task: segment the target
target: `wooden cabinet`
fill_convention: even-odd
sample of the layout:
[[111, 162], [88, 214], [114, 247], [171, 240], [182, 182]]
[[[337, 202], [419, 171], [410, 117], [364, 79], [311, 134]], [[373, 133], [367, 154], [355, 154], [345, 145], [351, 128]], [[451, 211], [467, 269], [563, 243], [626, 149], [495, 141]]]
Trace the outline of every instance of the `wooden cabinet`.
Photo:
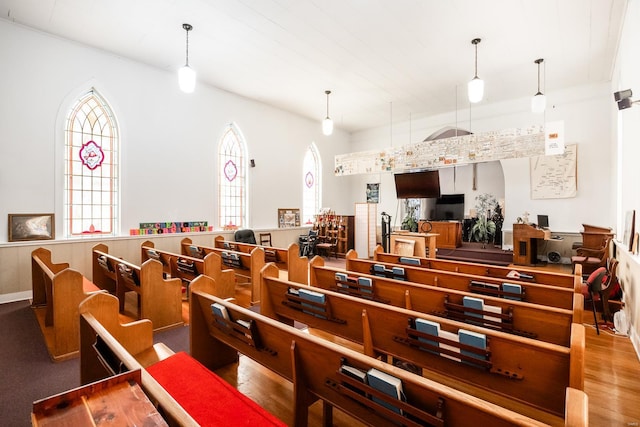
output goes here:
[[[439, 234], [436, 238], [436, 247], [441, 248], [454, 249], [462, 245], [462, 223], [458, 221], [431, 221], [432, 227], [430, 233]], [[419, 221], [418, 230], [421, 232], [424, 221]]]

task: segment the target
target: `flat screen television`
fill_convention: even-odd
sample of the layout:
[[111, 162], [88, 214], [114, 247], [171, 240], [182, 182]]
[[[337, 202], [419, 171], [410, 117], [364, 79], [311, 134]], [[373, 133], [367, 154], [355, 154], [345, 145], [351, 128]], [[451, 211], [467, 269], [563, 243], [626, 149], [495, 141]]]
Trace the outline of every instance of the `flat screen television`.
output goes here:
[[464, 202], [465, 194], [442, 194], [436, 201], [434, 220], [464, 220]]
[[432, 171], [424, 171], [394, 174], [397, 197], [398, 199], [415, 198], [436, 198], [440, 196], [439, 172], [436, 170]]

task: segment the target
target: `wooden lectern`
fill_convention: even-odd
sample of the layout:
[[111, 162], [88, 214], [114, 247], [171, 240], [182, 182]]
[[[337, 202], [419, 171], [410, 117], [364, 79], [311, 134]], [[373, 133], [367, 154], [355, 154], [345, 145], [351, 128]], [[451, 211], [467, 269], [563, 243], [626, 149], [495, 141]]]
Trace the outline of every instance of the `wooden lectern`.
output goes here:
[[513, 263], [519, 265], [534, 265], [537, 261], [537, 239], [551, 240], [551, 234], [550, 230], [541, 229], [527, 224], [513, 224]]

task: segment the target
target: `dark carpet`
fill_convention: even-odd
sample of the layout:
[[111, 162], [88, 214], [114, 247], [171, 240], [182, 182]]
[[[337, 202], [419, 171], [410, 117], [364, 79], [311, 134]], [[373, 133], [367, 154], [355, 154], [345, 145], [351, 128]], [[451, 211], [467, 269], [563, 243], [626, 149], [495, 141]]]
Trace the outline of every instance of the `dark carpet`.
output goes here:
[[[0, 425], [16, 427], [31, 425], [30, 415], [33, 402], [64, 391], [80, 386], [80, 377], [79, 358], [54, 364], [49, 357], [38, 323], [28, 301], [0, 304], [0, 336], [2, 340], [0, 347]], [[189, 351], [188, 327], [179, 327], [155, 334], [153, 340], [162, 342], [175, 351]]]

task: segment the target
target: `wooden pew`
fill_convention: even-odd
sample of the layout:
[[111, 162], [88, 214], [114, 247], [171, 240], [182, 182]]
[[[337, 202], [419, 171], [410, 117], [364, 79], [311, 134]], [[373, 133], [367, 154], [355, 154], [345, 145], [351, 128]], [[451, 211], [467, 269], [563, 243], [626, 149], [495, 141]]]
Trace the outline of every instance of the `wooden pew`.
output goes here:
[[[573, 289], [535, 283], [521, 282], [467, 274], [402, 265], [405, 273], [404, 280], [417, 283], [470, 292], [495, 295], [495, 296], [517, 298], [527, 302], [553, 307], [572, 310], [574, 306], [575, 293]], [[348, 265], [353, 271], [369, 273], [375, 263], [366, 263], [353, 259]], [[522, 295], [517, 295], [507, 292], [504, 288], [503, 283], [514, 284], [520, 288]], [[310, 263], [322, 263], [322, 260], [313, 259]]]
[[116, 292], [119, 302], [120, 311], [124, 310], [126, 292], [132, 291], [136, 293], [138, 304], [138, 317], [151, 320], [155, 330], [159, 330], [176, 326], [183, 325], [182, 315], [181, 280], [177, 278], [167, 279], [163, 278], [163, 268], [161, 262], [154, 260], [148, 260], [139, 266], [108, 253], [108, 247], [103, 244], [93, 246], [92, 253], [93, 275], [94, 282], [101, 287], [115, 286]]
[[[475, 263], [419, 257], [414, 256], [408, 257], [384, 252], [382, 246], [378, 245], [374, 252], [373, 261], [414, 266], [414, 263], [419, 263], [418, 266], [429, 269], [448, 271], [474, 275], [491, 277], [510, 281], [514, 280], [548, 285], [574, 289], [577, 292], [581, 292], [582, 280], [581, 275], [581, 271], [577, 271], [573, 274], [565, 274], [533, 269], [524, 268], [520, 266], [516, 267], [506, 267]], [[510, 277], [513, 272], [524, 275], [518, 279]], [[351, 255], [351, 259], [358, 259], [356, 252]], [[411, 265], [406, 263], [411, 261]]]
[[[282, 323], [222, 300], [211, 295], [212, 281], [205, 276], [199, 276], [192, 285], [190, 337], [191, 355], [211, 369], [216, 369], [237, 361], [239, 351], [293, 383], [295, 412], [292, 426], [307, 426], [308, 406], [319, 399], [323, 402], [324, 425], [332, 425], [331, 416], [333, 406], [360, 421], [374, 426], [419, 425], [413, 419], [436, 426], [526, 426], [559, 425], [542, 422], [475, 397], [467, 393], [414, 374], [358, 352], [303, 332]], [[371, 387], [351, 379], [341, 371], [345, 365], [365, 372], [373, 368], [401, 380], [406, 402], [386, 398]], [[569, 389], [564, 406], [570, 411], [564, 425], [587, 426], [587, 397], [582, 391]], [[389, 403], [416, 418], [411, 419], [389, 410], [366, 396], [374, 396]], [[212, 303], [224, 306], [231, 319], [224, 319], [212, 313]], [[248, 328], [238, 326], [237, 320], [247, 322]], [[276, 266], [269, 266], [265, 270], [272, 267], [271, 275], [276, 275]]]
[[[221, 388], [221, 379], [215, 380], [215, 374], [207, 371], [209, 375], [202, 375], [203, 368], [194, 359], [183, 353], [174, 355], [174, 352], [162, 343], [153, 343], [152, 323], [147, 319], [123, 324], [119, 323], [117, 299], [111, 295], [106, 294], [88, 298], [80, 304], [81, 354], [81, 383], [86, 384], [111, 377], [121, 372], [134, 371], [140, 372], [140, 383], [146, 395], [155, 403], [169, 425], [174, 426], [197, 426], [201, 424], [194, 418], [207, 418], [201, 409], [193, 417], [187, 407], [201, 407], [206, 404], [209, 411], [215, 411], [215, 406], [210, 403], [217, 396], [223, 395], [235, 397], [233, 407], [242, 413], [250, 415], [261, 420], [258, 425], [283, 425], [271, 416], [261, 415], [264, 410], [229, 386]], [[177, 396], [170, 391], [182, 386], [182, 378], [172, 385], [173, 380], [167, 379], [165, 374], [159, 381], [155, 369], [160, 365], [168, 362], [171, 368], [178, 362], [171, 362], [172, 358], [180, 362], [180, 371], [175, 374], [188, 377], [197, 373], [198, 383], [192, 388], [197, 397], [190, 397], [186, 408], [179, 403], [181, 393]]]
[[[568, 346], [571, 339], [571, 323], [582, 324], [584, 297], [580, 294], [574, 294], [574, 310], [569, 310], [501, 298], [411, 282], [394, 280], [363, 273], [354, 273], [335, 268], [322, 266], [322, 260], [314, 259], [311, 264], [310, 273], [310, 282], [311, 286], [338, 292], [420, 312], [487, 327], [504, 332], [558, 345]], [[470, 308], [468, 304], [465, 308], [465, 300], [474, 299], [472, 304], [482, 300], [483, 307], [478, 309]], [[370, 287], [357, 286], [359, 279], [371, 284]], [[347, 280], [339, 280], [337, 275], [346, 276]], [[479, 322], [478, 317], [484, 318]]]
[[[280, 279], [268, 265], [263, 269], [261, 313], [279, 320], [283, 319], [290, 324], [297, 321], [364, 346], [364, 354], [374, 357], [381, 355], [406, 362], [418, 368], [415, 373], [423, 372], [427, 377], [455, 388], [466, 390], [483, 399], [543, 421], [548, 419], [540, 410], [562, 417], [565, 411], [563, 398], [568, 386], [582, 391], [584, 382], [584, 357], [585, 339], [584, 325], [572, 324], [570, 344], [561, 346], [503, 333], [483, 327], [467, 324], [318, 288], [311, 288]], [[473, 337], [481, 336], [487, 347], [472, 354], [460, 343], [443, 340], [438, 347], [424, 346], [420, 340], [434, 343], [432, 335], [420, 334], [416, 319], [422, 319], [439, 324], [441, 329], [457, 334], [459, 330], [470, 331]], [[302, 297], [308, 291], [317, 292], [324, 302], [313, 303]], [[444, 343], [457, 349], [443, 357], [442, 350]], [[449, 356], [456, 357], [458, 361], [450, 360]]]
[[31, 253], [32, 267], [32, 280], [33, 298], [32, 305], [41, 328], [50, 357], [55, 361], [62, 361], [76, 356], [78, 352], [78, 339], [79, 335], [77, 322], [78, 304], [89, 295], [96, 292], [102, 292], [99, 288], [77, 271], [70, 268], [68, 263], [53, 263], [51, 259], [51, 252], [44, 248], [37, 248]]
[[215, 295], [222, 298], [235, 298], [235, 273], [230, 269], [224, 269], [220, 255], [216, 253], [210, 253], [202, 258], [198, 258], [169, 252], [157, 249], [152, 241], [144, 241], [141, 246], [141, 260], [144, 262], [149, 259], [154, 259], [162, 263], [163, 267], [163, 271], [168, 277], [175, 278], [180, 278], [185, 285], [188, 291], [191, 281], [200, 274], [204, 274], [214, 279], [216, 283], [216, 290]]
[[287, 249], [273, 247], [225, 240], [223, 235], [214, 237], [214, 247], [241, 252], [250, 253], [257, 247], [263, 248], [265, 252], [265, 263], [272, 262], [281, 270], [288, 271], [288, 276], [289, 280], [301, 283], [305, 283], [307, 279], [308, 268], [306, 257], [299, 257], [299, 245], [296, 243], [291, 243]]
[[265, 253], [263, 248], [257, 246], [249, 253], [234, 251], [227, 249], [223, 249], [198, 245], [193, 244], [192, 240], [188, 238], [181, 239], [181, 253], [184, 255], [190, 255], [195, 252], [199, 252], [205, 255], [213, 252], [219, 254], [222, 259], [222, 263], [225, 267], [233, 270], [236, 276], [237, 284], [242, 285], [248, 284], [250, 288], [250, 302], [252, 306], [260, 302], [260, 279], [259, 274], [260, 270], [265, 264]]

